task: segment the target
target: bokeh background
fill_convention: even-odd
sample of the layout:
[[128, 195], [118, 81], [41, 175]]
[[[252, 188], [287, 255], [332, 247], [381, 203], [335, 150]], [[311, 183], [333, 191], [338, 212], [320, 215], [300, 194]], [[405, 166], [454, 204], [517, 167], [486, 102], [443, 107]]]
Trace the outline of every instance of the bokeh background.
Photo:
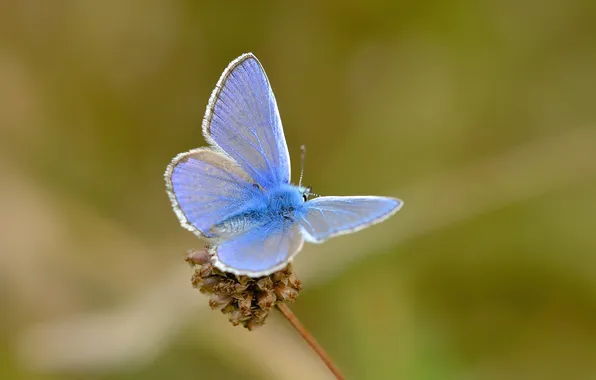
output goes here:
[[206, 297], [190, 287], [190, 270], [183, 260], [186, 250], [202, 244], [179, 225], [164, 191], [163, 171], [175, 154], [204, 144], [200, 126], [206, 102], [223, 68], [242, 52], [254, 51], [265, 67], [277, 97], [294, 166], [298, 173], [300, 144], [308, 146], [305, 180], [318, 194], [376, 194], [404, 198], [406, 207], [390, 220], [371, 229], [317, 246], [307, 245], [295, 262], [305, 288], [292, 308], [351, 379], [596, 379], [596, 3], [592, 1], [380, 1], [230, 2], [177, 0], [81, 1], [4, 0], [0, 6], [0, 379], [329, 379], [328, 371], [280, 317], [272, 316], [266, 326], [252, 333], [231, 326], [222, 314], [208, 310]]

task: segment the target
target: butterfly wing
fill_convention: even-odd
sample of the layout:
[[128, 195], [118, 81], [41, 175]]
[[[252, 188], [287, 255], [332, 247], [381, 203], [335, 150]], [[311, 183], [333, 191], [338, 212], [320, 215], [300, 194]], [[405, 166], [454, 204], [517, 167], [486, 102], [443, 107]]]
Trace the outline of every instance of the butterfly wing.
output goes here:
[[177, 155], [168, 167], [165, 174], [166, 188], [174, 209], [183, 227], [204, 238], [210, 238], [209, 229], [220, 221], [239, 211], [255, 194], [259, 189], [254, 185], [254, 181], [234, 162], [228, 157], [210, 148], [199, 148]]
[[399, 210], [403, 204], [401, 200], [387, 197], [369, 196], [336, 196], [332, 197], [318, 197], [305, 203], [306, 211], [305, 216], [299, 221], [305, 240], [315, 243], [319, 243], [332, 237], [357, 231], [384, 220]]
[[207, 141], [231, 157], [258, 183], [265, 188], [273, 187], [281, 183], [290, 183], [290, 159], [275, 98], [267, 77], [260, 63], [255, 56], [249, 53], [241, 56], [231, 62], [220, 78], [210, 98], [203, 123], [203, 132]]
[[224, 271], [254, 277], [264, 276], [284, 268], [301, 249], [304, 241], [298, 223], [279, 221], [273, 221], [263, 226], [257, 227], [234, 238], [223, 242], [212, 248], [213, 257], [215, 266]]

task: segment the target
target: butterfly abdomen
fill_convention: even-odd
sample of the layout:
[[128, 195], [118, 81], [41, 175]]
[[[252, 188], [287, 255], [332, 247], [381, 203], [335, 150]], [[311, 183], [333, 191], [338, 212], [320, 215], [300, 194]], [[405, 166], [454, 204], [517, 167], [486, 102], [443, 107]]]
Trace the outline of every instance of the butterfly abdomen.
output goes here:
[[222, 238], [238, 235], [250, 229], [264, 224], [264, 220], [262, 213], [257, 210], [248, 210], [235, 215], [213, 226], [210, 231], [215, 237]]

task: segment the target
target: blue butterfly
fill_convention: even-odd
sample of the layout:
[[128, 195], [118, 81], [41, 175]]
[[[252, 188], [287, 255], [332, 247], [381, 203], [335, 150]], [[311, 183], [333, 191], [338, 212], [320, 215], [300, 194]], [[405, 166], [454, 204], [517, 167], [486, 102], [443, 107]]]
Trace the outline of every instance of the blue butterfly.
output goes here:
[[311, 189], [303, 186], [290, 184], [290, 158], [274, 94], [263, 68], [255, 56], [247, 53], [232, 61], [222, 74], [209, 100], [202, 126], [205, 138], [211, 146], [194, 149], [176, 156], [165, 171], [167, 192], [182, 226], [208, 242], [213, 264], [222, 271], [254, 277], [263, 276], [284, 268], [302, 248], [303, 242], [320, 243], [332, 237], [357, 231], [386, 219], [400, 209], [403, 202], [395, 198], [372, 196], [322, 196], [311, 199]]

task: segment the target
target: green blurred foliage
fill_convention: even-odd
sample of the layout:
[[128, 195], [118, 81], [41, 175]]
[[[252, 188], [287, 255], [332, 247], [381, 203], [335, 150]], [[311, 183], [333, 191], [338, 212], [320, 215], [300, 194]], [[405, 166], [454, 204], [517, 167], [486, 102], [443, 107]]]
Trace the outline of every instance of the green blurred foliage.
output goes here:
[[[8, 0], [0, 3], [0, 168], [4, 174], [0, 191], [0, 299], [5, 306], [0, 318], [0, 379], [121, 379], [276, 378], [266, 367], [276, 365], [271, 358], [225, 351], [232, 333], [245, 340], [241, 329], [222, 325], [222, 338], [203, 339], [204, 322], [177, 326], [151, 358], [104, 368], [35, 364], [44, 347], [31, 351], [22, 338], [36, 324], [130, 304], [162, 276], [165, 265], [183, 266], [182, 252], [201, 243], [179, 226], [164, 192], [163, 171], [174, 154], [205, 144], [199, 128], [209, 94], [229, 60], [251, 50], [262, 62], [274, 87], [296, 173], [300, 144], [309, 146], [305, 180], [321, 194], [382, 194], [403, 197], [407, 206], [393, 218], [418, 221], [400, 240], [383, 247], [369, 231], [345, 239], [363, 242], [370, 250], [335, 273], [320, 275], [305, 289], [293, 308], [347, 374], [356, 379], [596, 379], [596, 238], [593, 232], [596, 205], [596, 67], [596, 3], [590, 0], [556, 1], [430, 1], [266, 2], [164, 1], [75, 1]], [[512, 151], [518, 159], [550, 163], [529, 172], [516, 172], [517, 160], [499, 159]], [[487, 198], [453, 199], [461, 187], [461, 193], [485, 194]], [[319, 246], [308, 248], [296, 261], [318, 255]], [[385, 227], [385, 235], [399, 234], [402, 223]], [[547, 140], [557, 157], [540, 148]], [[342, 260], [341, 249], [324, 252]], [[450, 190], [424, 184], [446, 183]], [[196, 292], [196, 304], [207, 300]]]

